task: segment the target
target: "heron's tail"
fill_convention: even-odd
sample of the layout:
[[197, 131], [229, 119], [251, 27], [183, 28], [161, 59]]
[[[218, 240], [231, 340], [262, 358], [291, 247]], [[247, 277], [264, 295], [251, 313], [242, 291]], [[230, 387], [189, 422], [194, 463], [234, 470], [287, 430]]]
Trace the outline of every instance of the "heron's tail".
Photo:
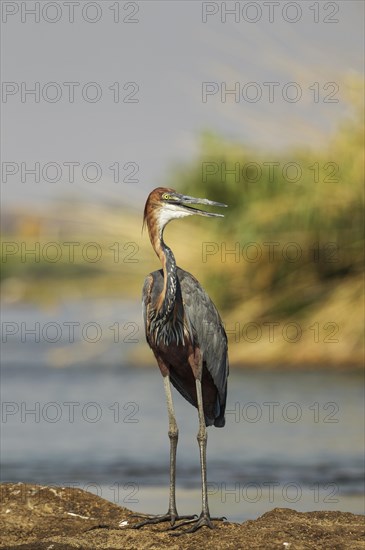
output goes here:
[[220, 415], [216, 420], [215, 418], [214, 425], [216, 427], [224, 427], [225, 425], [225, 418], [224, 413], [221, 417]]
[[216, 416], [214, 420], [214, 426], [217, 427], [224, 427], [225, 425], [225, 415], [226, 403], [227, 387], [225, 384], [225, 388], [220, 397], [218, 395], [217, 397], [216, 408], [217, 408], [216, 412]]

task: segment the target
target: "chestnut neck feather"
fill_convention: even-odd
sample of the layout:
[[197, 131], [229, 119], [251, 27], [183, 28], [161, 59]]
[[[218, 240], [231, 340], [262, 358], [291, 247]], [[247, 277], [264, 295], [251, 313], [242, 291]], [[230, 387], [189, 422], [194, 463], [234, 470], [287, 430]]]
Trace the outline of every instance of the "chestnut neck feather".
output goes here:
[[163, 234], [164, 226], [161, 226], [159, 222], [158, 211], [152, 209], [146, 212], [145, 221], [146, 219], [150, 239], [152, 246], [160, 260], [162, 264], [164, 279], [164, 284], [163, 289], [157, 301], [154, 305], [158, 319], [165, 321], [169, 318], [174, 308], [176, 299], [177, 280], [176, 267], [176, 263], [174, 255], [172, 251], [165, 243], [163, 239]]

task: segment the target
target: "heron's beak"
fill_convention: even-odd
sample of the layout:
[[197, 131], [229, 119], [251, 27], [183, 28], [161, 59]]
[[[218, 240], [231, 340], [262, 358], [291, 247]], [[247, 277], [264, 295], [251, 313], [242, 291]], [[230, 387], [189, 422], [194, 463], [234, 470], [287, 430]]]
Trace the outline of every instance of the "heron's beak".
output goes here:
[[175, 204], [179, 204], [179, 207], [188, 212], [192, 214], [197, 214], [202, 216], [213, 217], [224, 217], [224, 215], [216, 213], [208, 212], [187, 205], [195, 204], [193, 205], [202, 205], [224, 207], [228, 206], [225, 204], [213, 201], [203, 198], [197, 198], [189, 196], [176, 194], [176, 200]]

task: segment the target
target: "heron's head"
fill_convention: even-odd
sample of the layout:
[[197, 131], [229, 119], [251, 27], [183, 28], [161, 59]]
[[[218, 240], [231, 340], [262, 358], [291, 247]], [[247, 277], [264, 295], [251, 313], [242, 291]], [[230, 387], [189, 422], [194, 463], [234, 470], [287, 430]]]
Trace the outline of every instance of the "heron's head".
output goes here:
[[192, 215], [197, 215], [209, 217], [223, 217], [223, 214], [209, 212], [196, 208], [191, 205], [201, 205], [226, 207], [226, 204], [220, 203], [203, 198], [197, 198], [177, 193], [174, 189], [160, 187], [153, 190], [148, 197], [146, 203], [144, 213], [144, 224], [147, 224], [149, 231], [152, 225], [157, 225], [160, 233], [169, 221]]

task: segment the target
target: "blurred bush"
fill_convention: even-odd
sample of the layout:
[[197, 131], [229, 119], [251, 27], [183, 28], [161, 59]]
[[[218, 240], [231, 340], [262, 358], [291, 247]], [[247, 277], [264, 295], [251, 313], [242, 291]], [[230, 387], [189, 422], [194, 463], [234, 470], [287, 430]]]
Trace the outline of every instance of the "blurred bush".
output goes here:
[[[352, 102], [354, 114], [341, 126], [324, 150], [291, 150], [279, 155], [249, 149], [241, 144], [225, 140], [214, 134], [206, 133], [202, 136], [200, 155], [192, 164], [179, 170], [177, 187], [188, 194], [205, 197], [229, 204], [224, 224], [213, 224], [219, 233], [210, 239], [217, 242], [220, 262], [216, 262], [214, 271], [207, 276], [211, 284], [219, 286], [219, 305], [229, 311], [241, 300], [244, 285], [248, 285], [252, 294], [266, 290], [271, 297], [267, 307], [285, 315], [295, 312], [314, 300], [339, 280], [359, 275], [364, 268], [363, 198], [364, 172], [363, 113], [360, 88], [354, 82]], [[240, 258], [226, 252], [234, 249], [239, 242]], [[207, 263], [213, 259], [208, 256]]]

